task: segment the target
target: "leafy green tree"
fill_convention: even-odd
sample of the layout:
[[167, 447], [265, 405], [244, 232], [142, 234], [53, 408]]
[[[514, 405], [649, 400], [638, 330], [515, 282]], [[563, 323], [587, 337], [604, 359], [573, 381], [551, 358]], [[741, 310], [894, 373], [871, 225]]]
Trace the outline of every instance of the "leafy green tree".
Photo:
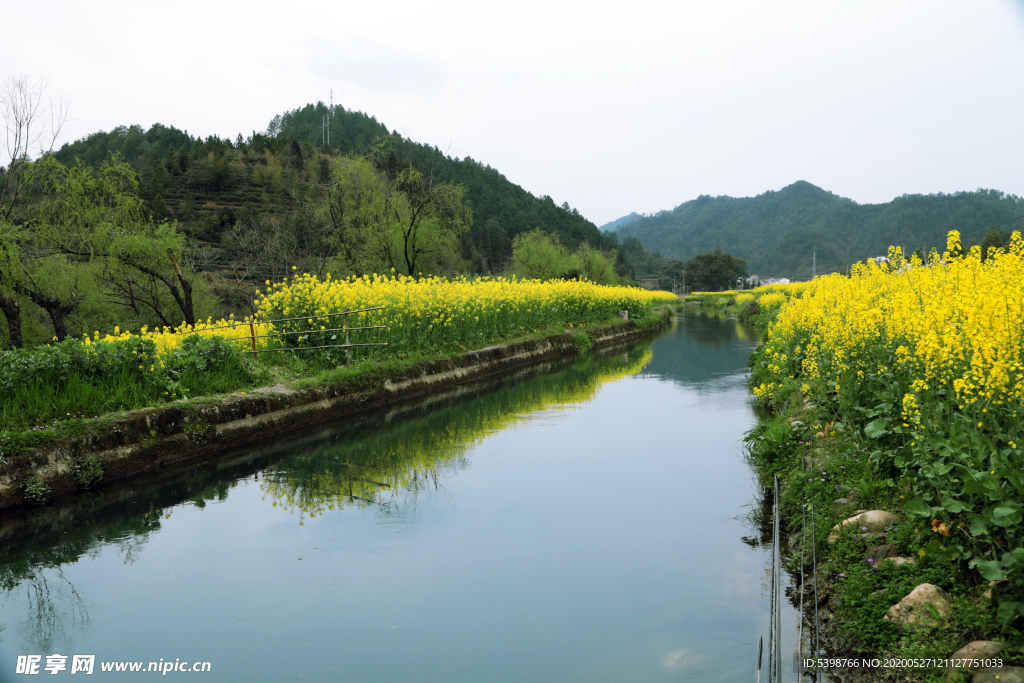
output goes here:
[[510, 257], [512, 252], [512, 241], [497, 218], [491, 217], [481, 223], [474, 225], [471, 231], [471, 243], [481, 256], [480, 272], [496, 273], [502, 270]]
[[432, 169], [426, 174], [410, 166], [401, 170], [392, 183], [387, 194], [387, 204], [381, 232], [377, 234], [376, 249], [387, 265], [410, 276], [416, 275], [424, 263], [430, 261], [436, 263], [446, 255], [457, 252], [460, 237], [469, 230], [473, 219], [472, 210], [466, 198], [467, 187], [449, 182], [438, 182]]
[[292, 139], [289, 149], [289, 153], [291, 158], [291, 163], [296, 170], [303, 170], [305, 163], [305, 155], [302, 148], [298, 140]]
[[617, 256], [615, 249], [603, 252], [584, 241], [574, 253], [565, 247], [556, 235], [549, 234], [539, 228], [517, 235], [513, 243], [513, 252], [511, 269], [513, 274], [522, 278], [546, 280], [557, 279], [578, 279], [590, 281], [597, 284], [614, 285], [619, 284], [620, 280], [614, 268]]
[[1003, 233], [994, 227], [985, 236], [981, 244], [982, 261], [987, 260], [990, 255], [996, 251], [1004, 251], [1008, 241]]
[[529, 232], [517, 235], [513, 241], [512, 272], [517, 277], [527, 279], [549, 280], [562, 278], [572, 266], [569, 253], [556, 236], [544, 232], [539, 227]]
[[747, 277], [746, 264], [744, 259], [734, 257], [716, 248], [714, 251], [698, 255], [686, 262], [684, 268], [687, 286], [693, 291], [719, 291], [732, 289], [738, 286], [738, 282]]
[[604, 285], [615, 285], [619, 283], [619, 279], [615, 272], [614, 265], [617, 255], [614, 250], [606, 253], [592, 247], [587, 243], [583, 243], [573, 256], [582, 278], [593, 283]]
[[658, 288], [667, 291], [675, 291], [676, 289], [685, 285], [685, 263], [679, 260], [670, 260], [664, 267], [658, 279]]
[[[46, 310], [53, 320], [56, 337], [63, 338], [69, 333], [65, 319], [80, 301], [75, 289], [85, 287], [84, 278], [94, 278], [123, 305], [136, 311], [146, 307], [165, 324], [173, 319], [161, 305], [160, 300], [142, 294], [147, 288], [140, 279], [148, 279], [150, 285], [161, 285], [180, 311], [186, 323], [194, 325], [196, 321], [192, 279], [181, 262], [185, 247], [184, 236], [167, 222], [155, 223], [150, 219], [138, 194], [139, 180], [134, 170], [118, 156], [94, 172], [83, 164], [69, 168], [52, 159], [47, 159], [41, 186], [42, 199], [32, 208], [22, 243], [23, 252], [31, 250], [32, 259], [25, 259], [21, 271], [21, 288], [33, 301]], [[43, 278], [48, 268], [53, 274]], [[56, 273], [64, 271], [65, 275], [57, 278]]]
[[168, 149], [163, 158], [163, 165], [168, 174], [172, 175], [172, 176], [180, 174], [181, 169], [178, 163], [178, 155], [173, 150]]
[[184, 173], [189, 170], [191, 161], [188, 147], [183, 145], [179, 148], [177, 156], [177, 169], [174, 173]]
[[199, 137], [193, 143], [190, 152], [190, 160], [193, 164], [198, 160], [207, 158], [209, 154], [209, 151], [207, 147]]
[[375, 233], [387, 217], [387, 179], [370, 161], [361, 157], [340, 157], [332, 164], [327, 181], [311, 186], [314, 194], [304, 202], [302, 211], [306, 224], [310, 230], [324, 236], [322, 252], [328, 257], [330, 272], [344, 276], [381, 270], [385, 262], [374, 260], [370, 252], [371, 246], [378, 237]]
[[19, 280], [15, 277], [20, 269], [19, 230], [15, 226], [15, 212], [23, 191], [32, 185], [41, 166], [29, 155], [45, 156], [51, 153], [67, 116], [67, 106], [61, 98], [55, 99], [49, 96], [46, 80], [34, 80], [26, 76], [8, 76], [0, 79], [0, 120], [6, 132], [0, 142], [3, 154], [0, 158], [0, 309], [7, 322], [9, 343], [13, 349], [23, 346], [22, 323], [22, 295], [16, 290]]
[[151, 210], [153, 218], [158, 221], [163, 220], [167, 217], [168, 213], [165, 201], [161, 194], [157, 194], [153, 200]]

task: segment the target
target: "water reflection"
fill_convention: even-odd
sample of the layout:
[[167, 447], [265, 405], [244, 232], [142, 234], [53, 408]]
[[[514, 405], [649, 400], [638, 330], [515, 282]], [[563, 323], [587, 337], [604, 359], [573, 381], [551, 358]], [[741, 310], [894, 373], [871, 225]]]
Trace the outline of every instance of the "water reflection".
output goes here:
[[[105, 546], [113, 546], [123, 558], [125, 564], [133, 564], [152, 533], [160, 531], [163, 509], [152, 509], [140, 515], [132, 515], [116, 521], [87, 528], [62, 531], [58, 541], [52, 541], [52, 526], [44, 530], [38, 542], [22, 537], [17, 545], [5, 545], [0, 566], [0, 598], [5, 619], [11, 619], [18, 613], [20, 621], [15, 625], [23, 650], [49, 653], [68, 648], [72, 639], [72, 632], [87, 627], [90, 620], [87, 604], [62, 567], [73, 564], [86, 557], [95, 556]], [[8, 624], [0, 624], [0, 638]]]
[[527, 416], [543, 411], [584, 405], [593, 399], [601, 386], [637, 373], [652, 360], [652, 352], [648, 346], [601, 358], [583, 357], [563, 372], [512, 385], [501, 391], [481, 396], [470, 404], [432, 412], [420, 417], [407, 417], [385, 430], [372, 429], [365, 435], [349, 436], [329, 445], [281, 461], [264, 472], [261, 488], [277, 504], [296, 509], [312, 518], [331, 510], [354, 506], [378, 505], [400, 513], [403, 495], [415, 495], [426, 487], [439, 488], [439, 474], [464, 469], [467, 465], [464, 454], [470, 448]]
[[656, 354], [643, 371], [643, 375], [659, 377], [686, 386], [700, 385], [725, 378], [734, 377], [737, 372], [746, 366], [748, 356], [759, 342], [759, 335], [756, 329], [733, 318], [726, 318], [721, 312], [693, 306], [685, 306], [679, 312], [664, 336], [672, 337], [673, 353]]
[[204, 509], [208, 503], [225, 502], [232, 490], [248, 479], [257, 482], [270, 504], [300, 511], [299, 524], [330, 511], [371, 506], [389, 517], [403, 517], [415, 506], [416, 496], [429, 489], [441, 490], [443, 475], [467, 468], [466, 451], [475, 444], [523, 419], [552, 408], [578, 407], [593, 399], [603, 385], [637, 373], [652, 359], [649, 341], [637, 347], [604, 351], [583, 358], [538, 364], [501, 377], [467, 384], [423, 400], [394, 406], [386, 412], [357, 416], [298, 437], [291, 435], [199, 465], [193, 464], [41, 508], [9, 512], [0, 521], [0, 643], [16, 637], [21, 652], [48, 653], [72, 650], [75, 632], [87, 632], [90, 622], [89, 605], [63, 569], [112, 549], [126, 566], [134, 564], [151, 538], [171, 519], [173, 509]]

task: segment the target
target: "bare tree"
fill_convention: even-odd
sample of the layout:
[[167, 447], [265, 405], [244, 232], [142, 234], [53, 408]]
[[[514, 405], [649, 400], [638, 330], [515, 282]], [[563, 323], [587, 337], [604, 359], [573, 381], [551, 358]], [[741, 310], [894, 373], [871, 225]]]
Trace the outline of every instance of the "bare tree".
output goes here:
[[4, 155], [0, 159], [5, 165], [0, 171], [3, 175], [0, 191], [0, 219], [7, 220], [10, 216], [17, 198], [26, 185], [31, 181], [35, 168], [31, 162], [33, 153], [39, 157], [50, 154], [67, 119], [68, 105], [62, 96], [49, 95], [49, 83], [43, 78], [34, 80], [24, 75], [4, 75], [0, 80], [0, 123], [4, 128], [2, 142]]
[[299, 237], [284, 218], [275, 215], [267, 216], [263, 215], [249, 221], [238, 221], [227, 235], [232, 247], [230, 266], [237, 280], [268, 278], [277, 281], [291, 273], [290, 266], [296, 264], [299, 251]]

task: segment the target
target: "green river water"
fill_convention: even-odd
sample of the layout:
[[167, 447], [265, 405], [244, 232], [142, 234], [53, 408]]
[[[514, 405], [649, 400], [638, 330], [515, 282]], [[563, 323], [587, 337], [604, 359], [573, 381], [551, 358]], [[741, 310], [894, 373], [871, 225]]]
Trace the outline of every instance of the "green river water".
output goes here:
[[[463, 386], [439, 396], [247, 447], [210, 462], [59, 502], [51, 508], [5, 513], [0, 520], [0, 681], [32, 680], [16, 673], [18, 655], [42, 655], [39, 672], [48, 679], [72, 675], [72, 655], [95, 655], [95, 679], [188, 681], [629, 682], [755, 680], [758, 638], [766, 624], [766, 551], [750, 538], [758, 534], [744, 516], [759, 496], [752, 471], [744, 459], [742, 436], [756, 421], [744, 381], [745, 360], [758, 341], [755, 330], [690, 309], [652, 340], [582, 359], [528, 368], [500, 379]], [[210, 672], [102, 672], [101, 662], [210, 662]], [[44, 669], [49, 654], [67, 655], [66, 669], [51, 675]], [[785, 644], [795, 640], [795, 615], [787, 610]]]

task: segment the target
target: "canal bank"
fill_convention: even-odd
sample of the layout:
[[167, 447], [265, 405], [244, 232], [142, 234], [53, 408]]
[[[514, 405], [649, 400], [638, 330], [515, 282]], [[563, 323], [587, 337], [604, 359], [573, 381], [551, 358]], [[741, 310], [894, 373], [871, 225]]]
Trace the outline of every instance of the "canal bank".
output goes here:
[[[665, 307], [642, 321], [626, 321], [581, 333], [565, 333], [467, 352], [458, 356], [391, 367], [368, 367], [364, 374], [349, 382], [294, 390], [280, 385], [222, 397], [194, 399], [161, 407], [133, 411], [107, 419], [83, 435], [23, 451], [0, 461], [0, 510], [50, 499], [83, 490], [82, 478], [74, 475], [84, 466], [98, 466], [102, 471], [101, 484], [120, 481], [190, 460], [215, 457], [229, 447], [252, 442], [345, 416], [378, 409], [396, 401], [411, 399], [475, 379], [509, 371], [530, 363], [577, 354], [582, 333], [595, 349], [637, 339], [663, 328], [672, 312]], [[46, 493], [32, 501], [32, 486]]]
[[[1024, 680], [1024, 633], [1015, 621], [1016, 587], [1001, 575], [987, 575], [987, 564], [968, 560], [957, 546], [986, 531], [963, 506], [944, 498], [941, 503], [956, 511], [950, 518], [935, 514], [914, 493], [915, 467], [909, 467], [908, 423], [886, 421], [885, 415], [894, 405], [864, 391], [850, 402], [847, 395], [812, 390], [800, 374], [782, 386], [776, 385], [755, 429], [748, 435], [752, 463], [762, 487], [761, 517], [767, 517], [773, 503], [779, 505], [783, 564], [794, 587], [787, 595], [794, 606], [803, 606], [805, 628], [801, 653], [821, 652], [828, 679], [848, 683], [892, 683], [908, 681], [983, 683]], [[936, 438], [921, 468], [930, 468], [954, 490], [962, 482], [965, 492], [973, 483], [944, 461], [986, 452], [982, 446], [963, 440], [952, 449]], [[787, 360], [769, 340], [751, 358], [754, 392], [763, 397], [772, 365]], [[777, 476], [781, 494], [773, 501], [769, 491]], [[993, 541], [994, 557], [1012, 555]], [[995, 467], [989, 480], [998, 485]]]

